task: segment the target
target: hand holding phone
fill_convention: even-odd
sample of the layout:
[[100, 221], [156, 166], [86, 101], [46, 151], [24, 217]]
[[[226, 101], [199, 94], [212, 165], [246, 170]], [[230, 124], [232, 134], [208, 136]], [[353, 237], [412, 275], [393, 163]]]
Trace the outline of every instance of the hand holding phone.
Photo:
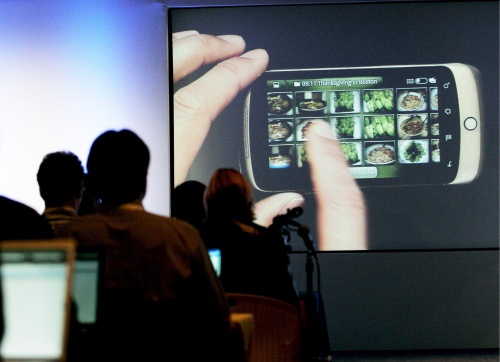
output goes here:
[[[210, 71], [197, 80], [176, 93], [174, 104], [174, 186], [184, 181], [199, 148], [204, 142], [210, 123], [217, 115], [236, 95], [241, 88], [253, 82], [264, 70], [267, 65], [267, 54], [263, 57], [263, 51], [251, 52], [238, 56], [244, 49], [237, 45], [225, 44], [226, 38], [206, 36], [209, 46], [204, 48], [196, 47], [197, 42], [189, 37], [205, 36], [192, 31], [175, 34], [172, 48], [175, 82], [198, 68], [204, 62], [197, 62], [192, 59], [228, 62], [227, 66], [241, 71], [234, 73], [234, 79], [228, 82], [226, 78], [227, 74], [219, 69]], [[312, 173], [317, 183], [325, 193], [325, 198], [318, 215], [320, 228], [319, 248], [331, 250], [340, 249], [366, 249], [364, 201], [355, 182], [344, 184], [338, 178], [330, 179], [331, 175], [320, 171]], [[300, 193], [288, 192], [274, 195], [261, 201], [256, 204], [258, 221], [261, 225], [267, 226], [271, 223], [273, 217], [290, 209], [303, 204], [304, 200]], [[346, 199], [336, 204], [329, 204], [332, 199], [336, 199], [335, 192], [324, 187], [332, 182], [339, 182], [339, 192], [347, 189], [360, 196], [355, 207]], [[326, 146], [316, 148], [317, 152], [313, 151], [318, 162], [329, 162], [332, 150], [338, 146], [331, 140], [318, 139], [317, 143]], [[344, 215], [344, 223], [338, 228], [328, 230], [333, 224], [328, 221], [335, 218], [336, 214]], [[345, 229], [346, 225], [355, 224], [360, 235], [355, 240], [351, 230]], [[197, 107], [197, 96], [211, 100], [201, 108]], [[347, 169], [341, 160], [340, 167]], [[204, 113], [200, 115], [197, 109], [202, 109]]]
[[[215, 36], [200, 34], [196, 31], [192, 30], [173, 34], [172, 45], [172, 56], [174, 79], [174, 83], [196, 70], [205, 63], [212, 63], [221, 62], [219, 67], [214, 68], [192, 83], [175, 93], [173, 105], [174, 123], [173, 146], [174, 162], [173, 166], [174, 180], [174, 187], [185, 180], [194, 159], [205, 139], [211, 123], [216, 117], [234, 98], [241, 90], [252, 82], [266, 69], [268, 62], [267, 53], [263, 50], [255, 50], [242, 54], [245, 49], [245, 41], [238, 36]], [[257, 203], [256, 208], [257, 222], [264, 226], [270, 225], [274, 216], [287, 210], [303, 204], [304, 198], [298, 193], [285, 193], [267, 198]], [[232, 77], [228, 78], [228, 73], [222, 70], [226, 67], [235, 70]], [[200, 47], [201, 42], [204, 46]]]
[[[212, 122], [223, 109], [232, 101], [239, 91], [248, 85], [266, 69], [268, 62], [268, 56], [266, 52], [258, 49], [244, 53], [245, 43], [241, 37], [233, 35], [213, 36], [204, 34], [200, 34], [196, 31], [186, 31], [173, 34], [172, 45], [172, 56], [174, 83], [197, 70], [201, 65], [220, 62], [218, 67], [214, 67], [198, 79], [183, 88], [178, 90], [173, 97], [173, 111], [174, 133], [173, 137], [174, 171], [174, 187], [185, 181], [190, 167], [205, 139]], [[227, 68], [234, 70], [233, 76], [228, 76]]]

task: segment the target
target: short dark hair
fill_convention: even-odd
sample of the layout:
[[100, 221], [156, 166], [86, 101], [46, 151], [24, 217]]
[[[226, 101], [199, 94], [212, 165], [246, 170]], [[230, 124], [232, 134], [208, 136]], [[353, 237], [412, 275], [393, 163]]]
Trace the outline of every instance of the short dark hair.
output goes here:
[[200, 229], [202, 223], [206, 217], [206, 213], [204, 203], [204, 194], [207, 187], [202, 183], [195, 180], [188, 180], [175, 187], [171, 195], [171, 216], [188, 222]]
[[37, 179], [41, 196], [48, 205], [59, 205], [63, 204], [74, 197], [81, 198], [83, 179], [84, 181], [84, 170], [81, 161], [76, 155], [71, 152], [65, 151], [50, 153], [45, 156], [40, 165], [37, 174]]
[[150, 159], [149, 149], [139, 136], [130, 130], [125, 129], [120, 131], [107, 131], [96, 138], [91, 147], [87, 162], [87, 166], [89, 186], [96, 197], [106, 206], [115, 206], [136, 200], [144, 196], [146, 191], [147, 175]]

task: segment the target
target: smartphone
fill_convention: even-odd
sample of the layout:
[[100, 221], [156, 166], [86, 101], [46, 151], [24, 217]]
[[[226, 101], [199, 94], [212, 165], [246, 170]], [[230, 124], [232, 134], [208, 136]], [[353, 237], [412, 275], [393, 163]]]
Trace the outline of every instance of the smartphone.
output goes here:
[[212, 248], [208, 250], [208, 251], [210, 259], [215, 271], [217, 276], [220, 277], [221, 273], [221, 253], [220, 249]]
[[282, 191], [312, 191], [307, 150], [307, 127], [316, 122], [324, 122], [329, 125], [339, 141], [352, 175], [361, 187], [436, 184], [455, 184], [468, 183], [476, 178], [480, 170], [481, 148], [481, 121], [479, 73], [475, 68], [465, 64], [454, 63], [434, 65], [407, 65], [355, 68], [280, 70], [268, 70], [253, 84], [246, 97], [244, 111], [244, 149], [243, 155], [246, 174], [256, 189], [267, 192]]

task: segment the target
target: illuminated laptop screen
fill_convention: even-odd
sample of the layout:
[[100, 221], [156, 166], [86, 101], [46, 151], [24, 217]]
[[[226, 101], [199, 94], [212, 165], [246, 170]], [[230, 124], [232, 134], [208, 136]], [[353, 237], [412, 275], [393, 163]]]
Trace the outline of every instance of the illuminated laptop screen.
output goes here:
[[5, 330], [0, 349], [0, 354], [3, 360], [27, 360], [48, 361], [64, 359], [68, 316], [68, 279], [71, 274], [71, 266], [67, 259], [67, 250], [35, 250], [31, 249], [23, 250], [5, 250], [4, 245], [1, 255], [2, 264], [0, 268], [2, 280], [3, 306]]
[[99, 250], [79, 250], [77, 254], [75, 262], [72, 295], [77, 308], [77, 319], [80, 324], [84, 326], [94, 325], [97, 321], [100, 292], [102, 287], [103, 275], [103, 260], [104, 254]]

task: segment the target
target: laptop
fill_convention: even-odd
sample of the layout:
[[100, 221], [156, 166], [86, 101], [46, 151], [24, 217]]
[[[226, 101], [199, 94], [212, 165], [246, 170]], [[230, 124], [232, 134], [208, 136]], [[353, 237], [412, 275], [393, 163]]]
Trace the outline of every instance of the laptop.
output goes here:
[[90, 333], [95, 329], [98, 322], [101, 309], [102, 294], [104, 286], [105, 270], [105, 258], [106, 254], [104, 248], [96, 246], [86, 246], [78, 245], [77, 250], [74, 271], [72, 294], [74, 302], [76, 306], [76, 317], [82, 333]]
[[49, 240], [7, 241], [0, 242], [0, 268], [4, 326], [4, 333], [0, 347], [0, 356], [3, 361], [39, 361], [44, 362], [65, 361], [67, 357], [67, 346], [69, 327], [71, 302], [71, 287], [73, 279], [73, 266], [76, 249], [76, 242], [72, 239], [53, 239]]

